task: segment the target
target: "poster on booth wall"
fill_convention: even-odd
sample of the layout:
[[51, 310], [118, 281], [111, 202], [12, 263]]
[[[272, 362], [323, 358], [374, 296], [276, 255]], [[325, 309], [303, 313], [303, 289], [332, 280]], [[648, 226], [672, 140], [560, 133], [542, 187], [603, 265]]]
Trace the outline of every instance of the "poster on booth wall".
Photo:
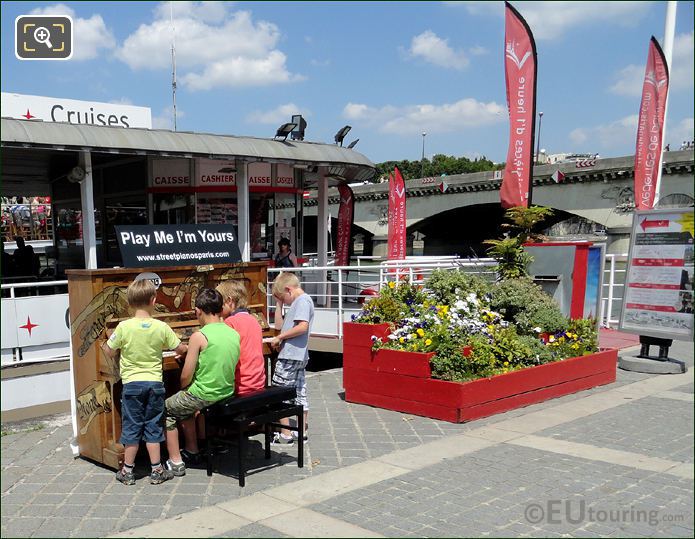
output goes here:
[[583, 318], [590, 318], [596, 320], [597, 324], [599, 323], [602, 287], [602, 280], [604, 271], [605, 257], [605, 244], [594, 244], [589, 247], [587, 261], [587, 270], [585, 294], [584, 303]]
[[693, 208], [674, 208], [660, 210], [636, 211], [634, 217], [620, 325], [621, 330], [642, 335], [670, 339], [693, 340], [693, 307], [694, 243]]

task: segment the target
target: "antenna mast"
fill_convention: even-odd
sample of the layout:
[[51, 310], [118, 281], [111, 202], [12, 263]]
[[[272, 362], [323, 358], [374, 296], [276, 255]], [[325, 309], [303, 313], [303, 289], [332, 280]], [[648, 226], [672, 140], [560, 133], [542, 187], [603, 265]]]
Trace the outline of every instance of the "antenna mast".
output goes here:
[[173, 113], [173, 123], [174, 131], [177, 131], [177, 118], [176, 95], [177, 84], [176, 79], [176, 64], [175, 41], [175, 30], [173, 16], [173, 2], [170, 0], [170, 19], [172, 31], [171, 53], [172, 61], [172, 91]]

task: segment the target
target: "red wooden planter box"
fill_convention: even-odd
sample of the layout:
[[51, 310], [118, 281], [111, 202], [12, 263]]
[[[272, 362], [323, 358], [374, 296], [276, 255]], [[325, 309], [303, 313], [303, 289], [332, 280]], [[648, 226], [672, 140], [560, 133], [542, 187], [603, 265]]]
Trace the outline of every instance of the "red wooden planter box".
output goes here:
[[345, 323], [343, 335], [343, 383], [346, 401], [379, 407], [454, 422], [465, 422], [613, 382], [616, 378], [617, 350], [609, 350], [463, 383], [431, 379], [430, 359], [434, 354], [384, 350], [372, 351], [372, 336], [382, 339], [388, 334], [388, 325]]

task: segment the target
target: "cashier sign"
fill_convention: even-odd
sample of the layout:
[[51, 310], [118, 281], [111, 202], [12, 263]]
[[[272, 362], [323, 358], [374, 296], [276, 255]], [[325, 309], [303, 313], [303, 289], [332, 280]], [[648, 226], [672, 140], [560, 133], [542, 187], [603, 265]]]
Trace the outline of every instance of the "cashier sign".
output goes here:
[[229, 224], [221, 225], [199, 224], [197, 225], [136, 225], [116, 226], [116, 236], [125, 267], [179, 266], [186, 265], [219, 264], [241, 262], [235, 227]]

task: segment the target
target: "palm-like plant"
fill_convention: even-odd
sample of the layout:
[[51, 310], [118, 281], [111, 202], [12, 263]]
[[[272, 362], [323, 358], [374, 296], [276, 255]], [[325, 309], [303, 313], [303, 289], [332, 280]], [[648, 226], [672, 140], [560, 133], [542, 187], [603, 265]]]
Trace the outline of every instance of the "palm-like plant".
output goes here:
[[537, 241], [545, 238], [540, 234], [534, 233], [533, 228], [545, 219], [553, 214], [553, 209], [539, 206], [530, 207], [514, 207], [507, 210], [505, 216], [510, 222], [502, 225], [510, 230], [512, 234], [500, 239], [485, 240], [485, 244], [489, 245], [488, 254], [498, 262], [497, 271], [501, 280], [528, 276], [528, 267], [534, 258], [524, 250], [523, 246], [528, 240]]

